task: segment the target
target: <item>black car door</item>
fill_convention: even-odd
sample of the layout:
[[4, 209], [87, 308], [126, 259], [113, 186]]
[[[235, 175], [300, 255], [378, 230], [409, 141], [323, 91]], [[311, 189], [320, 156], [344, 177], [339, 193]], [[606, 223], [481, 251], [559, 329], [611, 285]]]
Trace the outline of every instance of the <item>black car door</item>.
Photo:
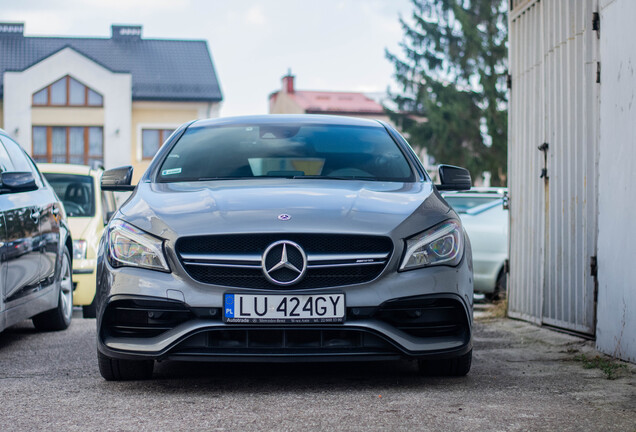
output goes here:
[[[0, 197], [0, 331], [6, 326], [3, 320], [5, 307], [5, 283], [7, 268], [7, 262], [5, 254], [6, 254], [7, 242], [5, 218], [5, 208], [4, 206], [5, 202]], [[8, 170], [9, 166], [11, 163], [7, 153], [2, 145], [0, 143], [0, 173]]]
[[[6, 238], [2, 250], [2, 260], [6, 266], [2, 295], [5, 302], [11, 302], [39, 289], [41, 277], [40, 231], [39, 227], [40, 209], [37, 197], [38, 190], [29, 192], [7, 193], [0, 194], [0, 207], [4, 217]], [[22, 150], [18, 148], [11, 149], [10, 145], [18, 145], [3, 135], [0, 135], [0, 160], [4, 161], [2, 171], [31, 171], [24, 164], [14, 160], [12, 153]]]

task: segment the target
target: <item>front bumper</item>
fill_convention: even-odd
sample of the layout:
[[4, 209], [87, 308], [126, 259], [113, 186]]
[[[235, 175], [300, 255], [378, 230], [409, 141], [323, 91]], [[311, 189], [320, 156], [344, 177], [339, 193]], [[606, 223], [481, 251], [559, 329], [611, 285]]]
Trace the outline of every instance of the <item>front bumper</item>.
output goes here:
[[130, 359], [149, 358], [156, 359], [283, 361], [304, 359], [310, 361], [352, 358], [369, 359], [452, 357], [467, 353], [471, 348], [471, 329], [468, 311], [463, 302], [455, 294], [412, 297], [392, 300], [377, 307], [347, 308], [347, 321], [340, 324], [310, 325], [248, 325], [226, 324], [222, 321], [220, 308], [191, 308], [180, 302], [157, 299], [121, 296], [114, 297], [106, 308], [100, 328], [99, 350], [110, 357]]
[[[472, 309], [473, 289], [472, 270], [466, 257], [455, 267], [439, 266], [397, 273], [398, 255], [374, 281], [354, 285], [298, 290], [232, 288], [195, 282], [176, 265], [170, 273], [128, 267], [112, 268], [106, 260], [101, 260], [98, 272], [98, 350], [111, 358], [130, 359], [230, 361], [280, 361], [371, 360], [405, 358], [454, 358], [472, 350]], [[347, 312], [345, 322], [337, 324], [289, 324], [285, 325], [263, 324], [225, 324], [221, 317], [224, 293], [263, 294], [324, 294], [345, 292]]]

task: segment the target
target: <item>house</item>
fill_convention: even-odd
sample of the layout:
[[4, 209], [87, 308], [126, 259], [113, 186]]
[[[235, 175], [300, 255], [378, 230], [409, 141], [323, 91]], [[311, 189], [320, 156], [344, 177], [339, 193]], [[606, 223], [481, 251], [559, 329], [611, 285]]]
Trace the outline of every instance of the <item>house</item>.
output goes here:
[[111, 38], [50, 37], [25, 37], [23, 23], [0, 23], [0, 126], [18, 141], [36, 161], [87, 164], [100, 161], [107, 168], [133, 164], [136, 178], [140, 176], [159, 147], [176, 127], [189, 120], [218, 116], [222, 95], [213, 63], [206, 42], [201, 40], [143, 39], [141, 26], [112, 25]]
[[636, 363], [636, 272], [636, 230], [633, 223], [636, 206], [632, 187], [636, 182], [635, 160], [636, 119], [636, 46], [633, 42], [636, 35], [633, 19], [636, 15], [636, 3], [632, 0], [585, 0], [566, 2], [558, 0], [511, 0], [509, 18], [509, 82], [511, 87], [508, 161], [510, 208], [509, 315], [543, 325], [551, 326], [595, 338], [597, 350]]
[[281, 89], [269, 95], [269, 114], [314, 114], [339, 115], [390, 121], [382, 105], [363, 93], [355, 92], [317, 91], [296, 90], [294, 85], [295, 77], [289, 73], [282, 77]]

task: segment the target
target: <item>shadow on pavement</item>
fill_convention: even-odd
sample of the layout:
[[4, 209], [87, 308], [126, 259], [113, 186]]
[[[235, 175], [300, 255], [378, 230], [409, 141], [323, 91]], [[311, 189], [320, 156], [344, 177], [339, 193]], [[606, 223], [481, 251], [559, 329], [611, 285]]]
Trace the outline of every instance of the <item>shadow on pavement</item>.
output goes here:
[[438, 385], [461, 385], [470, 381], [470, 376], [458, 378], [447, 377], [437, 378], [423, 377], [418, 374], [416, 362], [405, 360], [399, 361], [369, 362], [311, 363], [231, 363], [179, 362], [175, 361], [155, 364], [154, 380], [142, 383], [137, 381], [132, 387], [140, 388], [149, 391], [190, 394], [194, 392], [210, 394], [210, 389], [220, 393], [234, 392], [256, 394], [266, 394], [274, 392], [314, 391], [323, 392], [350, 390], [363, 391], [380, 391], [395, 388], [406, 389], [410, 387], [417, 389], [427, 386], [434, 387]]

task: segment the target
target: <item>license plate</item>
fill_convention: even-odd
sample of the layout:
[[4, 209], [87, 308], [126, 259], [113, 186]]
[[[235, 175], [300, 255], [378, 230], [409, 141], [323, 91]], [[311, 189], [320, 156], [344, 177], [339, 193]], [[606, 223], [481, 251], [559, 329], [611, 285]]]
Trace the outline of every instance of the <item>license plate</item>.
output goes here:
[[345, 313], [345, 294], [288, 295], [262, 295], [224, 294], [224, 300], [223, 317], [225, 322], [230, 323], [336, 323], [344, 321]]

